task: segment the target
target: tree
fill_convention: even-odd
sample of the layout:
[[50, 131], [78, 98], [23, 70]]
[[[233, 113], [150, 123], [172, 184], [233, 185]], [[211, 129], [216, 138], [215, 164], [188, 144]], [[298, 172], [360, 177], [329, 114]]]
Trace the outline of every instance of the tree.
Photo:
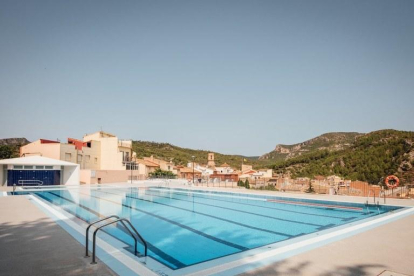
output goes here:
[[5, 145], [1, 145], [0, 148], [0, 159], [7, 159], [15, 157], [15, 153], [13, 148], [11, 146]]
[[247, 178], [244, 184], [244, 185], [246, 189], [250, 189], [250, 187], [248, 179]]
[[237, 186], [244, 187], [244, 185], [243, 181], [239, 179], [237, 183]]
[[309, 181], [309, 185], [307, 190], [304, 191], [307, 193], [314, 193], [315, 192], [313, 187], [311, 181]]
[[176, 176], [175, 174], [170, 171], [166, 171], [162, 170], [159, 168], [158, 168], [153, 172], [149, 173], [149, 176], [155, 178], [175, 178]]

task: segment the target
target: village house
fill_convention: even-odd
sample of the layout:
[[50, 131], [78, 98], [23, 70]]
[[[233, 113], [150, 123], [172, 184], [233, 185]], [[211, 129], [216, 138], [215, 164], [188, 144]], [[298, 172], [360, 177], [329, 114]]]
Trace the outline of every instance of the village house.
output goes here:
[[106, 132], [101, 131], [90, 134], [86, 134], [82, 140], [68, 138], [67, 143], [44, 139], [39, 139], [20, 148], [20, 156], [41, 156], [73, 163], [80, 165], [80, 182], [87, 184], [121, 182], [125, 182], [131, 179], [135, 179], [139, 178], [137, 170], [137, 166], [131, 165], [136, 155], [132, 150], [132, 141], [128, 140], [121, 140], [116, 136]]

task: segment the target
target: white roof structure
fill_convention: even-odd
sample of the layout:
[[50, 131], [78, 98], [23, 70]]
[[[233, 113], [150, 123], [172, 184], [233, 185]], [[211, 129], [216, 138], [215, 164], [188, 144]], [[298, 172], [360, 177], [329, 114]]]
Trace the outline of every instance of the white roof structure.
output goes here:
[[6, 159], [0, 160], [0, 164], [15, 165], [39, 165], [60, 166], [79, 166], [78, 164], [59, 160], [40, 156], [30, 156], [26, 157], [16, 158]]

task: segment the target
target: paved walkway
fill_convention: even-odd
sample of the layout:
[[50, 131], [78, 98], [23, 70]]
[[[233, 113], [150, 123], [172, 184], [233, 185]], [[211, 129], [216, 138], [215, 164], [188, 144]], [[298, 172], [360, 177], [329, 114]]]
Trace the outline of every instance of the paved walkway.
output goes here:
[[259, 275], [263, 276], [268, 275], [304, 275], [308, 276], [317, 275], [323, 276], [334, 275], [348, 276], [361, 275], [378, 275], [385, 270], [388, 270], [407, 275], [414, 275], [414, 214], [402, 219], [386, 224], [365, 232], [289, 258], [266, 267], [254, 270], [248, 273], [242, 274], [244, 276]]
[[90, 265], [90, 258], [84, 258], [84, 247], [75, 240], [71, 236], [44, 213], [36, 207], [25, 196], [16, 196], [12, 197], [0, 197], [0, 275], [40, 275], [44, 276], [49, 275], [117, 275], [105, 265], [98, 261], [98, 265]]

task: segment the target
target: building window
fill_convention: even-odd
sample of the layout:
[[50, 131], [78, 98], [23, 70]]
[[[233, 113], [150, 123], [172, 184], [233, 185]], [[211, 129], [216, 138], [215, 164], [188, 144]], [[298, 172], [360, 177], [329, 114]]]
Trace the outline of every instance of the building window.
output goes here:
[[48, 170], [52, 170], [53, 168], [53, 166], [45, 166], [45, 169]]
[[29, 166], [25, 165], [24, 168], [25, 169], [33, 169], [33, 166]]
[[80, 154], [78, 154], [77, 159], [78, 163], [82, 163], [82, 155]]
[[23, 169], [23, 166], [21, 165], [14, 165], [13, 168], [16, 169]]
[[90, 155], [86, 155], [85, 158], [85, 162], [89, 163], [90, 161]]
[[94, 162], [96, 165], [98, 163], [98, 159], [99, 158], [95, 157]]
[[71, 153], [65, 153], [65, 160], [67, 161], [71, 161]]
[[44, 168], [44, 166], [35, 166], [35, 169], [38, 170], [43, 170]]

